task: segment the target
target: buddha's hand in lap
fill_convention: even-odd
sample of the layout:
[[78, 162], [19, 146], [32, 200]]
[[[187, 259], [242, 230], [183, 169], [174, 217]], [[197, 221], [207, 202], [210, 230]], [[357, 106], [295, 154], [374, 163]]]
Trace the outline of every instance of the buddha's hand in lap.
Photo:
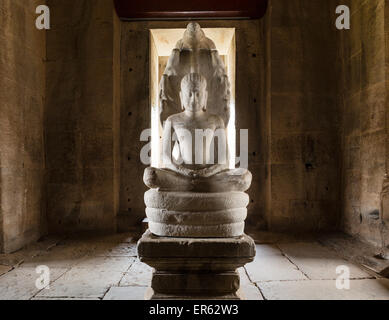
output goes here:
[[194, 176], [196, 178], [209, 178], [221, 172], [228, 170], [228, 168], [224, 165], [213, 165], [213, 166], [201, 169], [195, 171]]
[[163, 190], [161, 191], [194, 192], [218, 192], [239, 191], [244, 192], [250, 187], [252, 176], [250, 172], [246, 169], [221, 170], [224, 168], [219, 166], [220, 167], [213, 167], [205, 168], [195, 171], [187, 169], [187, 176], [177, 171], [166, 168], [162, 169], [150, 167], [145, 169], [144, 179], [145, 183], [149, 188]]
[[146, 185], [150, 188], [155, 189], [159, 188], [163, 190], [175, 190], [188, 191], [193, 189], [193, 185], [195, 180], [194, 175], [194, 171], [183, 167], [181, 168], [178, 167], [173, 170], [170, 168], [162, 168], [162, 169], [151, 167], [145, 168], [144, 177], [144, 181]]

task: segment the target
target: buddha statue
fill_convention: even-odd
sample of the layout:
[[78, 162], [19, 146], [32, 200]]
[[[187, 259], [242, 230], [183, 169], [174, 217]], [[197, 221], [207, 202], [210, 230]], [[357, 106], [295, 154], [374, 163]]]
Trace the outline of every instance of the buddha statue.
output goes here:
[[238, 269], [255, 258], [255, 243], [250, 237], [244, 234], [244, 229], [249, 197], [245, 192], [250, 186], [253, 175], [245, 168], [229, 169], [228, 136], [225, 129], [230, 117], [230, 86], [226, 70], [213, 42], [207, 38], [197, 23], [190, 22], [183, 37], [174, 48], [160, 83], [160, 118], [163, 128], [160, 132], [162, 137], [162, 150], [158, 167], [149, 167], [145, 169], [144, 182], [150, 189], [145, 194], [146, 214], [149, 221], [149, 228], [138, 242], [138, 253], [140, 260], [153, 268], [153, 277], [145, 298], [158, 300], [163, 299], [242, 299]]
[[[166, 121], [163, 132], [163, 168], [147, 167], [144, 174], [144, 182], [151, 189], [145, 194], [146, 212], [149, 219], [149, 228], [152, 233], [159, 236], [190, 237], [228, 237], [241, 236], [244, 231], [244, 221], [247, 215], [248, 195], [244, 192], [250, 187], [252, 176], [248, 170], [243, 168], [228, 170], [228, 145], [225, 125], [223, 120], [220, 116], [207, 111], [207, 81], [202, 75], [195, 73], [188, 73], [181, 81], [180, 95], [183, 112], [171, 115]], [[172, 141], [174, 136], [177, 138], [178, 154], [174, 157], [174, 150]], [[216, 137], [218, 146], [215, 158], [214, 151]], [[217, 164], [213, 163], [217, 157]]]
[[146, 214], [149, 220], [149, 231], [157, 236], [167, 237], [220, 238], [236, 237], [244, 235], [244, 221], [247, 215], [248, 195], [244, 192], [251, 186], [252, 174], [245, 168], [229, 169], [228, 144], [226, 129], [230, 116], [230, 84], [224, 64], [212, 40], [206, 37], [198, 23], [190, 22], [187, 27], [182, 39], [178, 41], [169, 59], [160, 83], [160, 104], [161, 110], [160, 119], [164, 124], [162, 132], [162, 148], [160, 168], [150, 167], [145, 169], [144, 183], [151, 189], [145, 193]]
[[[145, 169], [144, 182], [149, 188], [164, 191], [222, 192], [235, 191], [245, 192], [250, 186], [252, 178], [251, 173], [246, 169], [238, 169], [228, 170], [228, 147], [226, 131], [223, 119], [218, 115], [207, 112], [207, 99], [208, 95], [206, 79], [202, 75], [195, 73], [191, 73], [182, 78], [180, 95], [183, 112], [172, 115], [166, 120], [163, 132], [163, 169], [150, 167]], [[179, 162], [173, 157], [172, 136], [177, 137], [178, 155]], [[213, 165], [215, 138], [219, 140], [217, 144], [216, 157], [218, 163]]]

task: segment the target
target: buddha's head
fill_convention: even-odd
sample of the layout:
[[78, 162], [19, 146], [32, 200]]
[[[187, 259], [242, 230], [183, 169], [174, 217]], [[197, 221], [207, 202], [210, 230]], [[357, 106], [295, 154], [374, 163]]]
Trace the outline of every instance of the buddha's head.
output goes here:
[[187, 28], [184, 34], [184, 39], [201, 39], [205, 38], [205, 35], [199, 24], [195, 22], [190, 22], [187, 26]]
[[207, 102], [208, 97], [207, 86], [207, 82], [205, 78], [201, 75], [197, 73], [190, 73], [183, 78], [181, 82], [181, 90], [180, 94], [181, 102], [183, 109], [192, 112], [197, 112], [203, 110], [205, 113]]

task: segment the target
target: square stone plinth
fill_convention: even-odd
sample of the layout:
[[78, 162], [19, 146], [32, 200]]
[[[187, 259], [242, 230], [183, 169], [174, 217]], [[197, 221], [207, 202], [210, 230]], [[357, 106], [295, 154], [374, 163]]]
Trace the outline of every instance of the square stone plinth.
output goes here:
[[253, 240], [246, 235], [235, 238], [180, 238], [158, 237], [147, 231], [138, 242], [138, 253], [140, 260], [154, 268], [153, 276], [150, 289], [146, 299], [198, 299], [240, 299], [239, 293], [240, 281], [237, 269], [252, 261], [255, 256], [255, 245]]

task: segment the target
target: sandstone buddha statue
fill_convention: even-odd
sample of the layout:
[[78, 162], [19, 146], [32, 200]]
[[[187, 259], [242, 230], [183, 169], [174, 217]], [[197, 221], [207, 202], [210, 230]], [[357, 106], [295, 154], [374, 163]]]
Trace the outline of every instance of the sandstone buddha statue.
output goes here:
[[157, 236], [168, 237], [221, 238], [238, 237], [243, 235], [249, 197], [245, 192], [250, 186], [252, 178], [251, 173], [245, 168], [229, 170], [228, 145], [226, 129], [230, 116], [230, 85], [225, 66], [217, 51], [215, 44], [207, 37], [197, 23], [190, 22], [182, 38], [173, 50], [160, 83], [160, 105], [162, 112], [160, 116], [161, 122], [165, 122], [161, 133], [162, 139], [161, 168], [146, 168], [143, 181], [150, 189], [145, 194], [146, 214], [149, 220], [149, 231]]
[[239, 276], [237, 269], [252, 261], [255, 255], [255, 242], [244, 233], [245, 221], [250, 197], [245, 192], [250, 186], [252, 178], [251, 173], [246, 169], [229, 169], [228, 144], [226, 126], [230, 120], [230, 85], [225, 67], [213, 42], [206, 36], [197, 23], [191, 22], [188, 26], [183, 37], [174, 48], [160, 83], [160, 122], [165, 124], [160, 132], [162, 139], [162, 151], [159, 156], [158, 168], [150, 167], [145, 169], [144, 182], [149, 188], [144, 197], [149, 228], [138, 242], [138, 253], [140, 260], [154, 268], [151, 286], [146, 295], [146, 299], [186, 299], [195, 297], [204, 299], [242, 299], [239, 289]]
[[[246, 169], [238, 169], [228, 170], [228, 145], [225, 125], [223, 120], [220, 116], [207, 111], [208, 96], [206, 79], [202, 75], [195, 73], [191, 73], [182, 78], [180, 95], [183, 112], [171, 116], [166, 120], [163, 132], [163, 169], [159, 169], [150, 167], [145, 170], [144, 181], [149, 188], [157, 188], [161, 191], [186, 191], [211, 192], [246, 191], [250, 186], [252, 177], [250, 172]], [[173, 156], [172, 140], [173, 136], [178, 140], [176, 146], [178, 153], [177, 158]]]

